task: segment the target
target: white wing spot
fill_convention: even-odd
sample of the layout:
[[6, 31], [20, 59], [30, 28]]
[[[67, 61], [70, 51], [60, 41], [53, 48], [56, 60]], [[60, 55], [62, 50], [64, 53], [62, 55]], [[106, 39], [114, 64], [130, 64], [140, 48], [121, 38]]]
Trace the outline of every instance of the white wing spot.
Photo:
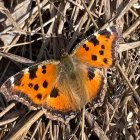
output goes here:
[[30, 68], [27, 68], [23, 70], [25, 73], [28, 73], [29, 69]]
[[10, 78], [11, 84], [13, 86], [14, 86], [14, 82], [15, 78], [13, 77]]
[[100, 35], [98, 34], [100, 33], [96, 32], [94, 34], [96, 37]]
[[38, 68], [41, 68], [43, 66], [39, 65], [38, 64]]
[[112, 31], [108, 26], [107, 31], [108, 31], [112, 34], [114, 33]]
[[10, 80], [13, 85], [14, 82], [14, 77], [11, 77]]

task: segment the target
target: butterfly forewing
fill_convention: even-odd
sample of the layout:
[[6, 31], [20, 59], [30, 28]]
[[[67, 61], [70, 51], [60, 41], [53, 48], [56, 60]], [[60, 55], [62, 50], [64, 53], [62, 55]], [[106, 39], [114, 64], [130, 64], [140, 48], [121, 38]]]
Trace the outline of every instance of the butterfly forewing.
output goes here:
[[46, 103], [46, 99], [48, 95], [49, 95], [57, 80], [58, 79], [60, 70], [59, 69], [59, 62], [53, 61], [45, 61], [47, 62], [43, 62], [30, 67], [16, 74], [10, 78], [3, 84], [1, 88], [1, 92], [10, 100], [17, 100], [30, 107], [30, 105], [34, 106], [35, 109], [36, 105], [38, 107], [44, 106]]
[[98, 32], [93, 35], [92, 35], [86, 39], [76, 46], [76, 48], [73, 53], [72, 55], [79, 61], [94, 67], [101, 68], [107, 68], [111, 67], [114, 63], [115, 59], [116, 47], [118, 38], [118, 34], [114, 26], [109, 28]]

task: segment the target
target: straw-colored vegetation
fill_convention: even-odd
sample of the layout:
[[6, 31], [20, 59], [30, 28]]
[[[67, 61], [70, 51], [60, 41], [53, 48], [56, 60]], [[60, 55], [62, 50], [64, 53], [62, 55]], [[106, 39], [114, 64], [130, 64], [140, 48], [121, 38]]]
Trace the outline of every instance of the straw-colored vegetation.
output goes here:
[[13, 140], [17, 139], [48, 140], [48, 139], [55, 140], [69, 139], [74, 140], [90, 140], [94, 139], [107, 140], [123, 140], [136, 140], [140, 139], [140, 47], [140, 0], [1, 0], [0, 3], [0, 86], [8, 78], [22, 69], [31, 65], [36, 61], [37, 62], [48, 59], [59, 59], [60, 55], [61, 47], [65, 47], [68, 52], [83, 39], [94, 32], [112, 25], [116, 26], [122, 36], [122, 38], [119, 43], [118, 56], [119, 59], [113, 69], [103, 70], [107, 78], [107, 91], [103, 106], [94, 109], [91, 105], [87, 105], [83, 111], [66, 125], [58, 121], [53, 121], [46, 118], [42, 110], [36, 111], [29, 111], [27, 107], [20, 103], [6, 100], [2, 94], [0, 94], [0, 139], [13, 139]]

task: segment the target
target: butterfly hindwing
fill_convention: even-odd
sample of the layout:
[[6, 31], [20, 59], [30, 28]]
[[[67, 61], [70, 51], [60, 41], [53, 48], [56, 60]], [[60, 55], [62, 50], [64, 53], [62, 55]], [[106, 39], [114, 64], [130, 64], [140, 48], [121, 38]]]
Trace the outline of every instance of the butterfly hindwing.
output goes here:
[[45, 61], [41, 63], [40, 63], [25, 69], [20, 72], [16, 74], [10, 78], [3, 84], [1, 88], [1, 92], [10, 100], [17, 100], [25, 104], [30, 108], [31, 108], [31, 104], [34, 109], [35, 109], [40, 106], [40, 107], [45, 105], [47, 96], [49, 95], [59, 76], [59, 70], [58, 66], [59, 62], [55, 61]]
[[68, 85], [62, 85], [60, 79], [56, 84], [52, 91], [46, 100], [46, 113], [48, 116], [49, 117], [48, 113], [49, 114], [53, 115], [50, 117], [53, 119], [54, 119], [67, 121], [75, 115], [79, 110], [76, 105], [74, 99], [73, 101], [73, 96], [71, 99], [71, 93], [69, 88]]
[[99, 68], [107, 68], [111, 67], [114, 63], [115, 59], [116, 47], [118, 38], [118, 34], [116, 29], [115, 27], [111, 27], [104, 30], [99, 31], [99, 32], [92, 35], [86, 39], [81, 42], [81, 43], [77, 45], [75, 50], [74, 51], [72, 55], [80, 62], [82, 62], [91, 66]]
[[96, 68], [95, 68], [85, 65], [81, 64], [83, 65], [79, 65], [79, 66], [82, 71], [82, 78], [83, 82], [86, 86], [86, 89], [89, 97], [89, 101], [94, 103], [94, 107], [98, 106], [98, 105], [102, 104], [103, 100], [105, 96], [106, 88], [106, 79], [103, 75], [102, 71]]

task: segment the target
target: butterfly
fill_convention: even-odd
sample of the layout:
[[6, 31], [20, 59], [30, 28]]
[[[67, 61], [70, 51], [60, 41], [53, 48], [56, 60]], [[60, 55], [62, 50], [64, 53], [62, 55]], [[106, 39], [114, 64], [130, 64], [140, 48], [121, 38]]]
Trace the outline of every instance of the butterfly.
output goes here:
[[67, 54], [62, 56], [59, 61], [57, 60], [49, 60], [36, 64], [21, 71], [16, 74], [8, 79], [4, 83], [1, 87], [1, 91], [5, 96], [9, 100], [16, 100], [26, 105], [33, 110], [41, 109], [45, 110], [47, 117], [53, 120], [57, 120], [68, 121], [76, 115], [87, 103], [92, 102], [95, 107], [102, 103], [105, 95], [106, 83], [106, 79], [103, 74], [100, 68], [109, 68], [113, 66], [115, 62], [118, 42], [118, 37], [119, 35], [117, 29], [113, 26], [93, 34], [82, 41], [77, 45], [76, 45], [71, 54]]

